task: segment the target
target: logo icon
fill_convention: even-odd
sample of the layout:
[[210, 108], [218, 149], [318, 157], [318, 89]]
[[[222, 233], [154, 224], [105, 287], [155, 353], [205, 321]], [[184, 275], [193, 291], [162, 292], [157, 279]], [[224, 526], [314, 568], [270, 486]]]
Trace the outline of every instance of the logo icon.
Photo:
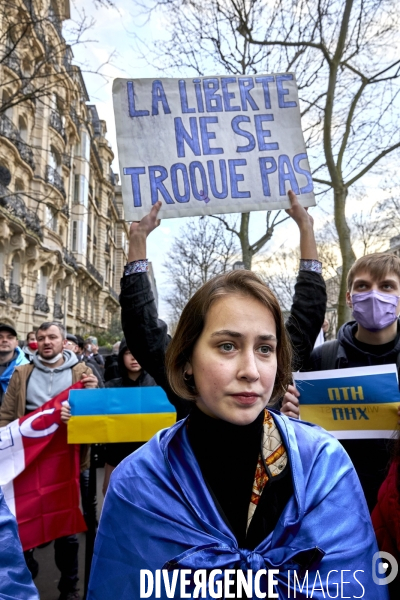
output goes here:
[[372, 566], [372, 577], [374, 582], [378, 585], [386, 585], [394, 581], [398, 573], [398, 564], [396, 560], [390, 553], [382, 551], [378, 551], [373, 555]]

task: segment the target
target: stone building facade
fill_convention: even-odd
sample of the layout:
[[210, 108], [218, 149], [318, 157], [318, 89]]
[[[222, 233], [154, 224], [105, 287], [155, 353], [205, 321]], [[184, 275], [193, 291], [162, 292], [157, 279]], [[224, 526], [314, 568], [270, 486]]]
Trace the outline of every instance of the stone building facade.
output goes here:
[[[0, 47], [0, 165], [11, 174], [11, 180], [0, 184], [0, 321], [11, 323], [22, 337], [45, 320], [55, 320], [65, 324], [67, 331], [84, 334], [96, 329], [109, 327], [113, 316], [119, 312], [117, 292], [119, 281], [126, 258], [128, 226], [124, 221], [122, 199], [117, 177], [110, 168], [114, 154], [106, 139], [106, 123], [100, 120], [95, 106], [90, 104], [82, 73], [73, 63], [72, 52], [62, 37], [62, 21], [69, 17], [69, 0], [13, 0], [15, 19], [22, 18], [25, 10], [38, 16], [23, 40], [15, 43], [6, 60], [1, 60], [8, 48]], [[41, 59], [46, 77], [26, 76], [30, 64], [38, 65]], [[24, 84], [23, 97], [5, 110], [1, 110]], [[34, 91], [45, 81], [47, 87], [42, 96]], [[0, 33], [3, 37], [5, 24], [0, 21]], [[14, 16], [8, 14], [7, 27]], [[46, 61], [46, 53], [50, 47], [52, 51]]]

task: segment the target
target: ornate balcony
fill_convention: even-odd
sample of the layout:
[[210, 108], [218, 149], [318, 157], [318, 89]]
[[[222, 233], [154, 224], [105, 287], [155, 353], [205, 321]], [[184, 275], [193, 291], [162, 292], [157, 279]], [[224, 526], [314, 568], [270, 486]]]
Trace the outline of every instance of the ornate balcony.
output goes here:
[[65, 153], [63, 153], [62, 156], [62, 163], [66, 168], [71, 169], [71, 158], [69, 154]]
[[8, 139], [13, 142], [19, 153], [22, 159], [31, 166], [32, 170], [36, 169], [35, 168], [35, 164], [33, 158], [33, 153], [31, 148], [24, 142], [18, 129], [7, 115], [3, 114], [0, 117], [0, 134]]
[[34, 311], [42, 312], [46, 314], [50, 312], [50, 308], [48, 304], [47, 297], [44, 295], [36, 293], [33, 307]]
[[66, 141], [65, 131], [63, 125], [62, 118], [58, 111], [54, 110], [52, 110], [50, 114], [49, 125], [54, 129], [63, 137], [64, 141]]
[[109, 292], [110, 294], [115, 300], [119, 301], [119, 297], [116, 291], [110, 286], [109, 287]]
[[8, 297], [8, 294], [6, 290], [5, 279], [2, 277], [0, 277], [0, 300], [1, 300], [5, 301]]
[[87, 269], [90, 275], [92, 275], [101, 285], [102, 287], [104, 284], [104, 279], [97, 269], [94, 266], [88, 259], [87, 262]]
[[17, 284], [14, 283], [10, 283], [9, 288], [9, 297], [12, 303], [18, 305], [19, 305], [23, 304], [24, 300], [21, 293], [21, 286]]
[[63, 59], [63, 63], [65, 68], [69, 73], [73, 72], [72, 66], [73, 54], [72, 50], [70, 46], [66, 46], [64, 55]]
[[55, 13], [51, 6], [50, 8], [49, 6], [48, 18], [56, 30], [59, 36], [63, 35], [62, 34], [62, 23], [59, 16]]
[[78, 270], [78, 265], [76, 260], [74, 256], [64, 247], [63, 250], [63, 258], [65, 263], [70, 266], [76, 270]]
[[24, 222], [26, 226], [42, 240], [43, 238], [43, 232], [40, 220], [36, 213], [32, 210], [27, 208], [20, 194], [9, 195], [5, 187], [0, 188], [0, 206], [4, 207], [9, 213], [17, 217]]
[[46, 169], [45, 178], [46, 182], [51, 184], [57, 188], [60, 191], [64, 198], [66, 198], [66, 194], [63, 180], [60, 174], [51, 166], [47, 164]]
[[70, 111], [70, 116], [78, 131], [79, 131], [80, 127], [80, 121], [76, 111], [74, 107], [71, 106]]
[[5, 57], [3, 63], [4, 64], [9, 68], [19, 75], [20, 75], [20, 61], [18, 57], [15, 54], [11, 53], [10, 55]]
[[118, 205], [115, 198], [113, 196], [112, 201], [112, 202], [118, 216], [119, 219], [120, 217], [120, 213]]
[[53, 315], [54, 319], [56, 319], [60, 320], [64, 318], [64, 314], [62, 310], [62, 306], [59, 304], [55, 303], [54, 306], [54, 310]]
[[60, 209], [60, 213], [64, 215], [68, 218], [69, 218], [70, 214], [69, 208], [67, 204], [66, 204]]

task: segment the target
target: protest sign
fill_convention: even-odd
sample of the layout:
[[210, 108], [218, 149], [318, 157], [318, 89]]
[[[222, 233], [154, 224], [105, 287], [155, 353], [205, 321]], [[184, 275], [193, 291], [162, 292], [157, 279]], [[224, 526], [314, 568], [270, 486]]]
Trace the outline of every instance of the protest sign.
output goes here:
[[331, 370], [303, 373], [294, 373], [293, 377], [300, 394], [300, 418], [324, 427], [338, 439], [385, 438], [391, 438], [397, 426], [397, 408], [400, 403], [400, 397], [396, 364], [377, 366]]
[[161, 429], [169, 427], [176, 422], [176, 412], [161, 387], [155, 386], [153, 387], [89, 389], [77, 393], [72, 390], [69, 399], [71, 407], [71, 418], [68, 423], [68, 443], [103, 443], [126, 442], [146, 442]]
[[294, 73], [268, 75], [262, 74], [251, 76], [219, 76], [185, 79], [115, 79], [113, 86], [113, 97], [125, 217], [127, 221], [140, 220], [157, 200], [162, 200], [161, 218], [276, 209], [290, 207], [286, 192], [291, 188], [304, 206], [315, 205], [313, 186], [301, 126], [297, 88]]

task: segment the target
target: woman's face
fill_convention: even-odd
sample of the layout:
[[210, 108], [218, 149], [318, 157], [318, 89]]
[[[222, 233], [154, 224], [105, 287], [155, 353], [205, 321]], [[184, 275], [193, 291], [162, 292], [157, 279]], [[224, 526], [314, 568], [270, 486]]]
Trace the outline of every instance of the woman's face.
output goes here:
[[193, 375], [198, 394], [197, 407], [211, 417], [221, 419], [237, 425], [245, 425], [253, 422], [270, 399], [274, 385], [277, 368], [276, 349], [277, 345], [275, 321], [270, 311], [259, 301], [251, 297], [235, 294], [217, 299], [212, 305], [206, 316], [204, 330], [195, 345], [190, 363], [186, 367], [186, 374]]

